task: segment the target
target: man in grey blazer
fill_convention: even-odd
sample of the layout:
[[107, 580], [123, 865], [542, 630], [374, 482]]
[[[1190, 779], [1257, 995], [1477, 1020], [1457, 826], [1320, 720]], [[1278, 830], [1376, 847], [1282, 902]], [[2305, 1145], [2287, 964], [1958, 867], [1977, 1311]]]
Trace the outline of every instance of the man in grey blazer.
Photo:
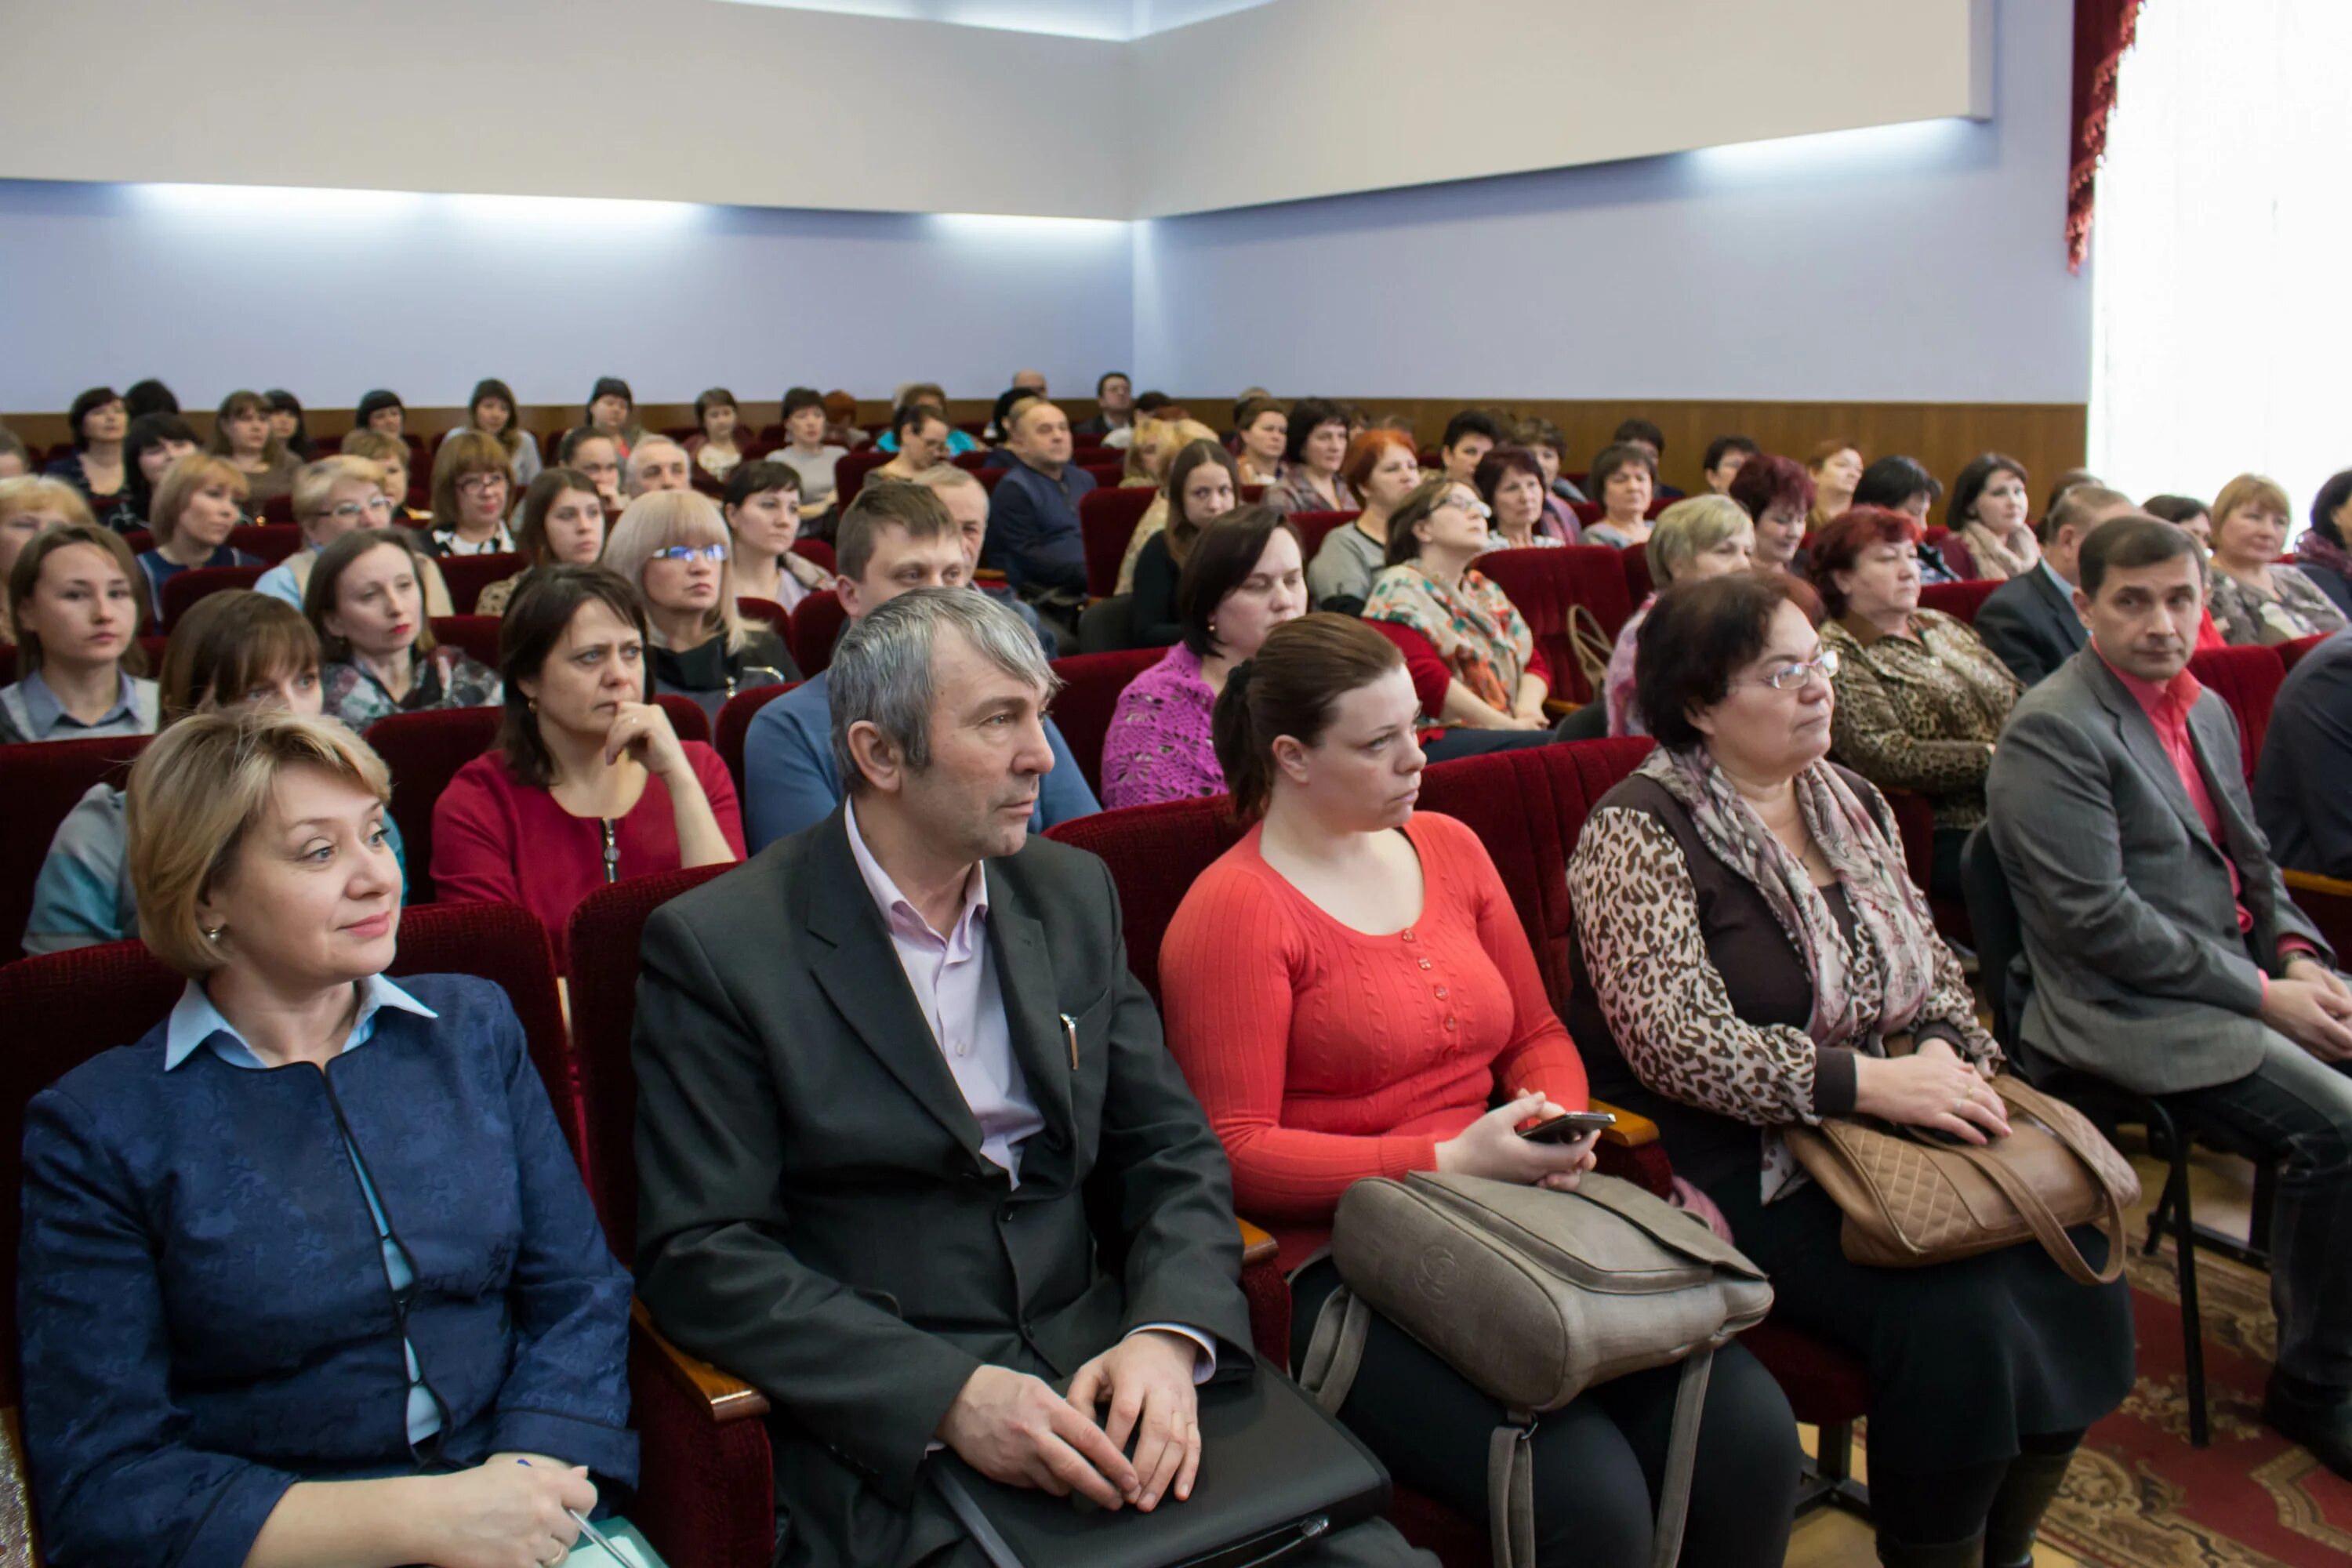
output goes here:
[[2100, 522], [2136, 510], [2128, 496], [2095, 484], [2084, 484], [2064, 491], [2038, 527], [2042, 561], [1995, 590], [1979, 606], [1972, 626], [1980, 639], [2029, 689], [2057, 669], [2084, 647], [2088, 636], [2074, 603], [2081, 543]]
[[2017, 903], [2032, 978], [2021, 1034], [2034, 1053], [2164, 1100], [2191, 1121], [2229, 1130], [2279, 1160], [2273, 1283], [2280, 1341], [2264, 1418], [2346, 1477], [2352, 1471], [2352, 1006], [2326, 942], [2292, 902], [2253, 818], [2231, 711], [2186, 671], [2202, 607], [2202, 574], [2192, 541], [2172, 524], [2135, 513], [2103, 524], [2082, 545], [2076, 598], [2091, 643], [2020, 700], [1998, 744], [1988, 784], [1990, 833]]
[[[979, 594], [950, 588], [908, 592], [860, 619], [831, 666], [832, 741], [849, 797], [834, 815], [655, 913], [646, 930], [635, 1026], [640, 1197], [637, 1289], [665, 1333], [767, 1394], [784, 1540], [778, 1562], [798, 1568], [904, 1568], [982, 1560], [926, 1481], [929, 1456], [945, 1447], [995, 1481], [1083, 1497], [1104, 1510], [1182, 1505], [1201, 1458], [1195, 1384], [1252, 1373], [1229, 1173], [1221, 1147], [1162, 1043], [1157, 1014], [1126, 963], [1118, 900], [1101, 860], [1027, 835], [1042, 777], [1054, 766], [1042, 720], [1054, 680], [1034, 638], [1013, 613]], [[1315, 1563], [1399, 1565], [1417, 1559], [1377, 1520], [1331, 1538]]]

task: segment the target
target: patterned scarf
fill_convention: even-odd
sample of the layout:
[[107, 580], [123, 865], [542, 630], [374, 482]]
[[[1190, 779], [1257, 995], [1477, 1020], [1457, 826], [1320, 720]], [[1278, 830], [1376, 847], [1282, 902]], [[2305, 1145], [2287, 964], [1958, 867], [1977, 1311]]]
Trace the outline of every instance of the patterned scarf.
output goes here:
[[2344, 547], [2329, 542], [2314, 531], [2307, 531], [2301, 536], [2295, 555], [2300, 564], [2317, 567], [2347, 578], [2352, 578], [2352, 553]]
[[1518, 679], [1528, 666], [1533, 648], [1531, 633], [1502, 591], [1475, 570], [1466, 572], [1458, 588], [1431, 576], [1416, 563], [1408, 563], [1381, 573], [1362, 612], [1363, 618], [1405, 625], [1426, 637], [1454, 676], [1487, 705], [1507, 714], [1515, 710]]
[[[1803, 822], [1845, 891], [1858, 940], [1867, 942], [1883, 961], [1885, 991], [1879, 998], [1861, 999], [1853, 991], [1853, 952], [1824, 895], [1800, 858], [1781, 843], [1700, 746], [1677, 753], [1660, 746], [1639, 767], [1684, 805], [1706, 849], [1757, 889], [1805, 963], [1812, 987], [1812, 1013], [1806, 1030], [1818, 1047], [1847, 1047], [1883, 1057], [1883, 1037], [1908, 1030], [1934, 987], [1936, 933], [1925, 905], [1875, 816], [1833, 767], [1818, 761], [1796, 776], [1793, 788]], [[1786, 1186], [1797, 1169], [1778, 1133], [1767, 1132], [1763, 1192], [1767, 1202]]]
[[1979, 577], [2011, 580], [2032, 569], [2040, 560], [2038, 546], [2030, 529], [2021, 527], [2007, 539], [1998, 538], [1983, 522], [1972, 520], [1959, 531], [1978, 569]]

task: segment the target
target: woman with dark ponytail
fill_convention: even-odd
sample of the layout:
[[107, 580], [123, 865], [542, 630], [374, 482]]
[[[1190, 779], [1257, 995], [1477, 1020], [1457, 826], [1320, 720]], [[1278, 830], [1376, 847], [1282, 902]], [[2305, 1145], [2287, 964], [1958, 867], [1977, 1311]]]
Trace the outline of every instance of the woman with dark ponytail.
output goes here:
[[[1423, 769], [1413, 685], [1397, 647], [1358, 619], [1320, 613], [1274, 626], [1253, 658], [1230, 670], [1213, 712], [1213, 741], [1237, 814], [1255, 826], [1192, 886], [1160, 952], [1167, 1039], [1228, 1153], [1239, 1210], [1275, 1232], [1293, 1277], [1295, 1361], [1339, 1275], [1321, 1248], [1341, 1194], [1358, 1179], [1433, 1170], [1567, 1190], [1593, 1164], [1591, 1139], [1559, 1145], [1520, 1139], [1519, 1124], [1588, 1104], [1583, 1063], [1549, 1003], [1527, 935], [1485, 847], [1459, 821], [1413, 811]], [[1642, 1568], [1651, 1561], [1654, 1502], [1644, 1477], [1660, 1474], [1679, 1371], [1668, 1365], [1607, 1382], [1546, 1418], [1534, 1437], [1538, 1565]], [[1737, 1344], [1718, 1352], [1701, 1426], [1693, 1510], [1681, 1560], [1685, 1568], [1778, 1568], [1786, 1549], [1800, 1458], [1790, 1407], [1771, 1377]], [[1405, 1483], [1477, 1518], [1486, 1508], [1487, 1439], [1505, 1413], [1450, 1365], [1375, 1314], [1359, 1375], [1340, 1415]]]

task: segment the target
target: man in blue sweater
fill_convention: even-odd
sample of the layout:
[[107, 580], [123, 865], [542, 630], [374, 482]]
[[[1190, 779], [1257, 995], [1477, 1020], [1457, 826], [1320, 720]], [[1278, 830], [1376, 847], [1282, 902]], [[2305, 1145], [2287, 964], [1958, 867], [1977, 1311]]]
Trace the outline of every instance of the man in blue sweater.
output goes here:
[[[837, 594], [853, 622], [909, 589], [966, 585], [968, 570], [960, 527], [933, 490], [920, 484], [887, 483], [862, 487], [845, 511], [836, 533]], [[825, 819], [839, 805], [842, 794], [831, 748], [829, 684], [823, 672], [761, 709], [746, 734], [744, 806], [748, 846], [754, 852]], [[1043, 778], [1031, 832], [1101, 809], [1058, 731], [1048, 719], [1044, 728], [1055, 764]]]
[[1050, 594], [1070, 597], [1082, 605], [1087, 584], [1079, 517], [1079, 500], [1095, 487], [1091, 474], [1071, 464], [1073, 439], [1067, 416], [1056, 406], [1041, 399], [1018, 405], [1011, 415], [1007, 448], [1017, 460], [1006, 468], [992, 498], [993, 521], [983, 563], [1003, 568], [1014, 589], [1029, 599]]

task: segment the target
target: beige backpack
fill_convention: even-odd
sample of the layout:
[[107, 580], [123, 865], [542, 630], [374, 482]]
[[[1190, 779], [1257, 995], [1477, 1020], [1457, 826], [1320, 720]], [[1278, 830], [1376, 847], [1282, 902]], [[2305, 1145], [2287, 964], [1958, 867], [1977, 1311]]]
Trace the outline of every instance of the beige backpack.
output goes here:
[[1657, 1568], [1671, 1568], [1680, 1552], [1701, 1410], [1715, 1349], [1763, 1319], [1773, 1300], [1764, 1271], [1689, 1214], [1616, 1178], [1588, 1173], [1570, 1194], [1462, 1175], [1412, 1172], [1403, 1180], [1369, 1179], [1350, 1186], [1339, 1204], [1331, 1250], [1345, 1285], [1324, 1303], [1299, 1372], [1299, 1381], [1336, 1415], [1360, 1367], [1370, 1310], [1377, 1310], [1506, 1407], [1509, 1419], [1495, 1430], [1489, 1447], [1489, 1521], [1496, 1568], [1527, 1568], [1534, 1563], [1531, 1438], [1538, 1414], [1563, 1407], [1588, 1387], [1632, 1372], [1680, 1361], [1682, 1368], [1655, 1536]]

